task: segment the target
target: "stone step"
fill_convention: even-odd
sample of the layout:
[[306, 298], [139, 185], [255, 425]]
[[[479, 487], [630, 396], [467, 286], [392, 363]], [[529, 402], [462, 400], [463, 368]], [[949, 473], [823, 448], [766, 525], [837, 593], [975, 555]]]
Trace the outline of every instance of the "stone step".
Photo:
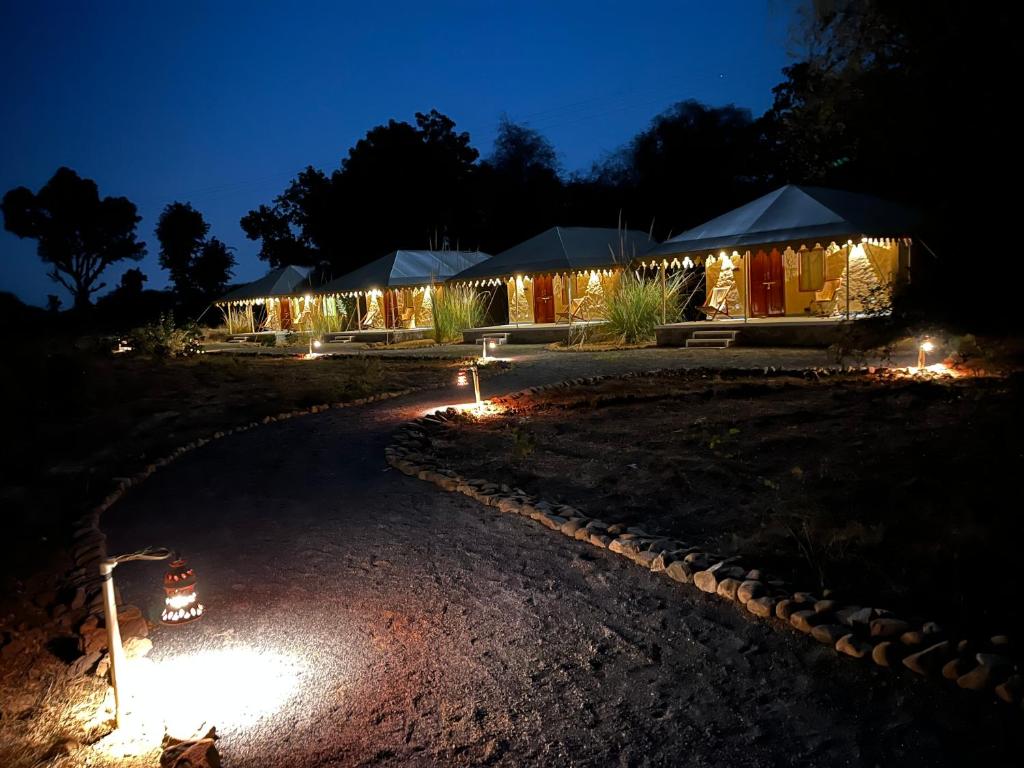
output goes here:
[[724, 349], [732, 346], [734, 340], [729, 338], [691, 338], [686, 340], [686, 348], [701, 348]]
[[350, 343], [356, 338], [352, 335], [340, 334], [329, 334], [324, 338], [325, 343]]
[[726, 339], [735, 340], [738, 333], [738, 330], [698, 330], [693, 332], [692, 338], [697, 339]]

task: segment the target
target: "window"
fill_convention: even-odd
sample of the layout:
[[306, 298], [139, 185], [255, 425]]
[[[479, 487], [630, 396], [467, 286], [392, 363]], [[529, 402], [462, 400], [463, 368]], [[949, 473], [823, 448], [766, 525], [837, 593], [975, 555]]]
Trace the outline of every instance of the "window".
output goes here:
[[821, 249], [799, 251], [799, 291], [819, 291], [823, 287], [824, 281], [825, 263], [824, 254]]

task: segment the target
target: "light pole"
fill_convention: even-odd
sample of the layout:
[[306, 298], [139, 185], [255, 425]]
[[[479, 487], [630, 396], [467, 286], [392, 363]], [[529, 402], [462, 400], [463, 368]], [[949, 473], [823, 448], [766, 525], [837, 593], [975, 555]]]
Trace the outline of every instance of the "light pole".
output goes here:
[[482, 404], [480, 392], [478, 368], [476, 365], [472, 365], [458, 371], [457, 382], [457, 386], [467, 386], [469, 382], [469, 375], [472, 375], [475, 397], [475, 401], [477, 405]]
[[924, 369], [923, 368], [927, 367], [927, 353], [928, 353], [934, 350], [934, 344], [930, 339], [926, 339], [919, 344], [918, 364], [918, 368]]
[[[138, 552], [104, 559], [99, 563], [107, 638], [110, 661], [110, 673], [115, 701], [115, 720], [118, 728], [123, 725], [123, 695], [128, 687], [125, 683], [126, 661], [118, 622], [113, 577], [113, 569], [121, 563], [137, 560], [158, 561], [175, 557], [169, 574], [164, 578], [165, 606], [162, 617], [163, 624], [175, 624], [200, 618], [204, 608], [197, 600], [195, 594], [195, 578], [190, 568], [185, 567], [184, 561], [165, 548], [149, 548]], [[183, 599], [190, 608], [181, 616], [170, 611], [180, 611]]]

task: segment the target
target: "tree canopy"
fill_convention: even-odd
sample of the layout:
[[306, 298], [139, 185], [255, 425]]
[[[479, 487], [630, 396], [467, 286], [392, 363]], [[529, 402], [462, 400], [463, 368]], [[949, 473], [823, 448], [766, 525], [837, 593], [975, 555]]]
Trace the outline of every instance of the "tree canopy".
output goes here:
[[145, 244], [136, 240], [136, 227], [141, 218], [137, 215], [136, 206], [124, 197], [100, 197], [95, 181], [81, 178], [74, 170], [61, 166], [37, 194], [22, 186], [6, 192], [1, 205], [5, 228], [20, 238], [36, 239], [38, 256], [47, 264], [51, 265], [50, 277], [68, 290], [73, 296], [76, 310], [89, 306], [93, 294], [106, 286], [98, 280], [108, 266], [122, 260], [139, 261], [146, 253]]
[[154, 233], [161, 245], [159, 257], [160, 265], [169, 272], [176, 292], [183, 301], [192, 302], [210, 299], [222, 293], [232, 273], [236, 261], [230, 249], [221, 241], [214, 237], [208, 238], [209, 226], [202, 214], [187, 203], [173, 202], [166, 206], [160, 216]]

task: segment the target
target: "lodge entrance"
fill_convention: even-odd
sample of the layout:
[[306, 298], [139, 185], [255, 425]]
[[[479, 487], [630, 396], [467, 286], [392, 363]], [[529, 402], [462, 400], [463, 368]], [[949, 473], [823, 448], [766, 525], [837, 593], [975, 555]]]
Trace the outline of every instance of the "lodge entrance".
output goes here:
[[749, 296], [750, 314], [755, 317], [777, 316], [785, 314], [785, 275], [782, 254], [775, 248], [768, 252], [760, 250], [753, 256], [749, 276]]
[[552, 275], [534, 277], [533, 284], [534, 323], [554, 323], [555, 317], [555, 308]]

